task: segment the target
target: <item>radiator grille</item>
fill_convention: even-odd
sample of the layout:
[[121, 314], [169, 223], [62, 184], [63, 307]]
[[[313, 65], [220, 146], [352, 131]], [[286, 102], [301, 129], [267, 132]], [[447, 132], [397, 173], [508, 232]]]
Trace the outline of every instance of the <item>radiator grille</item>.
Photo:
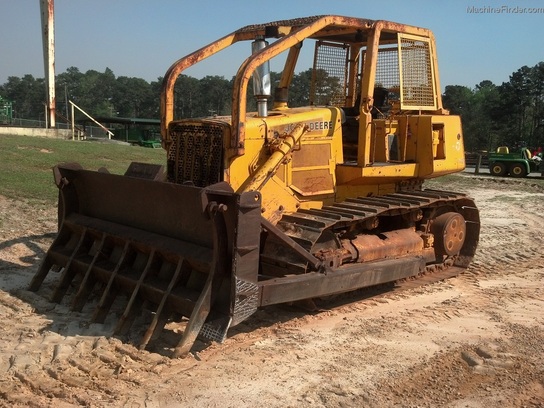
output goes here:
[[181, 124], [170, 125], [169, 132], [173, 142], [169, 149], [167, 160], [167, 175], [168, 181], [180, 184], [186, 182], [192, 182], [195, 186], [204, 187], [222, 181], [223, 141], [224, 126], [212, 124]]

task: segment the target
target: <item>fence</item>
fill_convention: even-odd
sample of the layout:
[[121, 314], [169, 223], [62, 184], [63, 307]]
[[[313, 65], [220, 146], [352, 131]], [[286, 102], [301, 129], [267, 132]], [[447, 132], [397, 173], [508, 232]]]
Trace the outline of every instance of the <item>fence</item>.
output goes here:
[[[46, 122], [42, 120], [36, 120], [17, 118], [12, 118], [8, 126], [10, 127], [33, 128], [40, 128], [44, 129], [46, 126]], [[108, 133], [103, 129], [97, 126], [84, 126], [85, 137], [92, 138], [108, 138]], [[71, 124], [57, 121], [56, 126], [57, 129], [70, 130], [71, 128]]]

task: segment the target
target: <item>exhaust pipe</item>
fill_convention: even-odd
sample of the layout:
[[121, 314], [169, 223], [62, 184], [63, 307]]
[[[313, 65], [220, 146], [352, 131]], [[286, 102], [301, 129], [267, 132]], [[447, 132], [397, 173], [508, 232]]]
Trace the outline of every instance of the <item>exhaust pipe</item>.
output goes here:
[[[257, 101], [258, 116], [263, 117], [267, 117], [268, 115], [267, 103], [271, 95], [271, 81], [269, 61], [266, 61], [255, 70], [253, 74], [253, 89], [254, 95]], [[258, 37], [255, 41], [252, 42], [252, 53], [255, 54], [268, 46], [268, 42], [262, 37]]]

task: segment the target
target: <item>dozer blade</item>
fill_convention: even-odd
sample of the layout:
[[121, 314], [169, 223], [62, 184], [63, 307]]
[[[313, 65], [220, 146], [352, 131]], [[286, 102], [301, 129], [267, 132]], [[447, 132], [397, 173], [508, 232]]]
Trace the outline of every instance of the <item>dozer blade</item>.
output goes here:
[[261, 197], [256, 192], [235, 194], [225, 182], [203, 188], [84, 170], [78, 165], [59, 165], [54, 168], [55, 181], [59, 189], [59, 232], [30, 285], [30, 290], [37, 291], [50, 271], [60, 271], [60, 276], [53, 293], [51, 301], [60, 302], [69, 291], [72, 296], [72, 309], [81, 311], [97, 287], [101, 292], [92, 317], [93, 322], [104, 322], [118, 294], [127, 298], [126, 306], [117, 323], [114, 335], [128, 334], [135, 317], [144, 309], [151, 311], [152, 320], [138, 345], [142, 350], [152, 340], [158, 337], [168, 322], [188, 319], [183, 335], [173, 352], [174, 357], [188, 354], [198, 334], [208, 340], [223, 341], [229, 326], [240, 322], [256, 311], [259, 300], [257, 277], [259, 265], [260, 217]]

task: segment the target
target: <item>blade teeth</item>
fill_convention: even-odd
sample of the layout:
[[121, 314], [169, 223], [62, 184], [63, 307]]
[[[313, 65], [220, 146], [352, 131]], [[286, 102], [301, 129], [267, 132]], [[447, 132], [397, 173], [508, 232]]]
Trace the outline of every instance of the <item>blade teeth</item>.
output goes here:
[[[183, 316], [189, 315], [198, 297], [198, 290], [188, 290], [187, 284], [195, 285], [200, 280], [193, 275], [204, 275], [192, 268], [191, 261], [181, 256], [160, 253], [154, 249], [122, 238], [90, 230], [84, 227], [70, 225], [64, 227], [46, 255], [42, 264], [31, 285], [31, 290], [38, 290], [49, 271], [56, 267], [61, 270], [61, 277], [54, 290], [51, 300], [60, 303], [66, 295], [73, 295], [70, 308], [75, 311], [82, 311], [89, 300], [91, 293], [96, 286], [102, 285], [103, 290], [91, 318], [92, 323], [104, 323], [111, 314], [110, 310], [120, 293], [129, 297], [123, 313], [116, 323], [113, 335], [127, 335], [134, 321], [141, 311], [144, 304], [152, 309], [154, 316], [138, 345], [140, 349], [145, 349], [150, 341], [157, 340], [173, 313]], [[75, 291], [71, 290], [80, 276], [81, 280], [75, 285]]]

